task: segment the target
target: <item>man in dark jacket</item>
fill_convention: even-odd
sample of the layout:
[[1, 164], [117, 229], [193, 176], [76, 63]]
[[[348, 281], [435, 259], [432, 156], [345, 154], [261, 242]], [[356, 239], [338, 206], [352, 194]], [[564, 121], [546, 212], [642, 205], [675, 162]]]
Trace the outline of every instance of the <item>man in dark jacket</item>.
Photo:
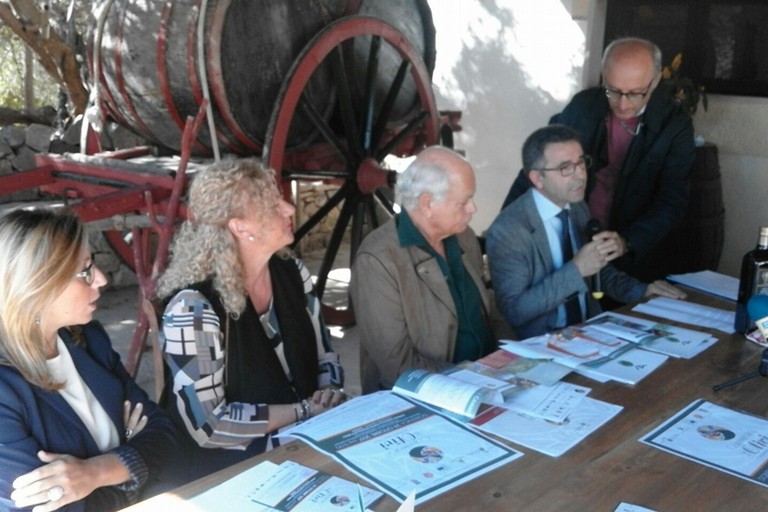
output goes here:
[[[551, 122], [570, 126], [579, 132], [585, 152], [593, 157], [594, 163], [589, 169], [586, 198], [592, 217], [600, 221], [603, 228], [619, 233], [623, 257], [614, 262], [617, 267], [641, 280], [650, 281], [664, 276], [656, 275], [653, 254], [654, 249], [687, 209], [689, 178], [694, 156], [693, 128], [690, 116], [679, 107], [661, 82], [661, 53], [656, 45], [643, 39], [626, 38], [613, 41], [604, 51], [602, 67], [603, 86], [585, 90], [577, 94], [560, 114], [553, 116]], [[522, 171], [514, 183], [505, 201], [504, 206], [524, 193], [531, 185]]]

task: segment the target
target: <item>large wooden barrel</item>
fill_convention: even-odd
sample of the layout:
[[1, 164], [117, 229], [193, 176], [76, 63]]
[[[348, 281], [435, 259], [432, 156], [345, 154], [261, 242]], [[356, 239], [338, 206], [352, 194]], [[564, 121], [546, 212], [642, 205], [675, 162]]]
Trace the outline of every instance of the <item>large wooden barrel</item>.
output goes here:
[[[101, 106], [112, 119], [149, 140], [176, 151], [180, 149], [181, 134], [186, 117], [197, 113], [207, 81], [219, 143], [224, 151], [240, 154], [260, 154], [277, 94], [288, 70], [305, 45], [327, 24], [343, 16], [354, 14], [374, 16], [397, 27], [422, 54], [430, 74], [435, 65], [434, 28], [427, 0], [165, 0], [99, 0], [94, 10], [93, 31], [89, 39], [89, 55], [92, 72], [96, 77]], [[329, 66], [324, 65], [313, 75], [307, 96], [317, 111], [328, 119], [333, 111], [336, 87]], [[417, 103], [416, 87], [409, 76], [398, 94], [393, 116], [405, 117]], [[361, 44], [354, 47], [351, 66], [359, 71], [360, 81], [352, 84], [354, 97], [361, 96], [368, 50]], [[289, 146], [305, 144], [316, 136], [311, 124], [298, 121], [298, 129], [292, 129]], [[383, 48], [380, 60], [381, 69], [392, 69], [385, 76], [394, 76], [401, 60], [395, 49]], [[211, 149], [210, 135], [205, 127], [199, 135], [195, 152], [205, 154]], [[380, 83], [376, 92], [377, 99], [385, 97], [389, 84]]]

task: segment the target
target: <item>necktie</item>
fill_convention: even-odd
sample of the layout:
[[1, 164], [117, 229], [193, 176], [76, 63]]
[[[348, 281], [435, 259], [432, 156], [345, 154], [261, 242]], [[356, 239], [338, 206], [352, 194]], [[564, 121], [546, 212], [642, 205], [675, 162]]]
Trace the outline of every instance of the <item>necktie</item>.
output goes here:
[[[569, 210], [564, 208], [556, 215], [560, 218], [562, 226], [561, 237], [561, 245], [564, 264], [573, 259], [573, 248], [570, 233]], [[582, 319], [581, 309], [578, 296], [577, 294], [565, 302], [566, 322], [568, 326], [580, 323]]]

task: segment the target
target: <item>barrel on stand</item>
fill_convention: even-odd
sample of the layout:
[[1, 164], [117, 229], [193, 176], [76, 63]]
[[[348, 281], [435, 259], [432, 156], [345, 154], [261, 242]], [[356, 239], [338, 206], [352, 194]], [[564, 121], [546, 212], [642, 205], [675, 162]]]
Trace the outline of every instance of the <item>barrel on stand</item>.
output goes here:
[[[275, 101], [286, 74], [305, 45], [326, 25], [346, 15], [361, 14], [379, 18], [399, 29], [418, 50], [431, 73], [434, 66], [434, 28], [427, 0], [351, 0], [171, 0], [162, 2], [149, 0], [98, 0], [89, 48], [91, 67], [96, 78], [101, 106], [112, 119], [147, 139], [178, 152], [185, 119], [196, 114], [203, 97], [207, 94], [211, 100], [216, 136], [223, 151], [243, 155], [261, 153]], [[304, 94], [316, 112], [332, 124], [336, 87], [332, 79], [330, 66], [324, 66], [313, 74], [311, 83]], [[408, 77], [402, 87], [393, 112], [402, 117], [408, 115], [417, 102], [416, 87]], [[311, 122], [294, 124], [289, 142], [292, 147], [306, 145], [318, 136]], [[347, 65], [359, 67], [359, 72], [350, 76], [365, 77], [366, 54], [360, 45], [350, 49]], [[213, 144], [205, 127], [198, 136], [196, 153], [209, 155]], [[382, 69], [391, 68], [394, 75], [400, 60], [396, 52], [384, 51], [380, 57]], [[363, 97], [364, 82], [353, 79], [350, 84], [353, 94]], [[376, 95], [377, 101], [382, 102], [387, 91], [385, 87]]]
[[724, 228], [725, 210], [723, 204], [722, 186], [717, 145], [706, 143], [702, 146], [697, 147], [690, 180], [690, 195], [688, 207], [685, 214], [673, 227], [662, 242], [658, 251], [654, 251], [658, 257], [651, 266], [654, 274], [648, 279], [658, 279], [670, 274], [677, 274], [707, 270], [717, 270], [724, 243]]

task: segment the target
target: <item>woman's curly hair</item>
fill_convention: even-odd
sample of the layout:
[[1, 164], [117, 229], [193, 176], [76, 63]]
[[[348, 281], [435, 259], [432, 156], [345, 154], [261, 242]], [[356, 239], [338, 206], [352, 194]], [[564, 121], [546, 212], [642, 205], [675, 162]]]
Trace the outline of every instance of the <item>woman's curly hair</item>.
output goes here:
[[273, 172], [264, 168], [258, 158], [228, 159], [211, 165], [193, 176], [188, 199], [189, 217], [178, 229], [171, 247], [171, 263], [158, 281], [157, 297], [164, 298], [187, 286], [212, 278], [214, 287], [221, 297], [223, 305], [227, 312], [235, 316], [239, 315], [245, 308], [246, 294], [243, 278], [243, 267], [238, 254], [235, 238], [228, 228], [228, 222], [231, 218], [242, 217], [247, 210], [253, 210], [259, 220], [279, 205], [280, 196]]

